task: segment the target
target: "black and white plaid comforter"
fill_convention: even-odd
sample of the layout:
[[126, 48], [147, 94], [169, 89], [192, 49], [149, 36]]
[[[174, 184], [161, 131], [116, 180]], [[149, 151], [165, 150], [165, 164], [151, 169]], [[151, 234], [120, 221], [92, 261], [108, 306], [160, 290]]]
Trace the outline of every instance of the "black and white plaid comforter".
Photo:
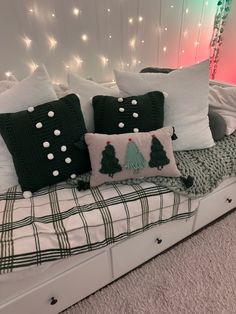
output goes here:
[[124, 185], [120, 184], [105, 185], [89, 190], [80, 192], [75, 188], [63, 183], [44, 189], [37, 193], [30, 199], [24, 199], [18, 187], [13, 187], [5, 194], [0, 195], [0, 273], [6, 273], [47, 262], [63, 258], [80, 253], [98, 249], [132, 235], [143, 231], [155, 225], [177, 219], [187, 219], [193, 215], [198, 205], [198, 201], [189, 199], [151, 182], [143, 182], [139, 184]]

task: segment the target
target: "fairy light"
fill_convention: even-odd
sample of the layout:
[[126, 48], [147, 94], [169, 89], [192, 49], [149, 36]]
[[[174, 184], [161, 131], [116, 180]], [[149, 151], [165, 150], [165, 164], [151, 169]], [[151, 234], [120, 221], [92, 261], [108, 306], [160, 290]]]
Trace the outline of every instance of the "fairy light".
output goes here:
[[169, 29], [166, 27], [163, 29], [166, 31]]
[[70, 65], [65, 65], [65, 69], [68, 69], [66, 70], [70, 69]]
[[131, 65], [128, 63], [125, 65], [128, 67]]
[[185, 11], [187, 15], [189, 12], [189, 8], [185, 8], [187, 9]]
[[180, 51], [183, 53], [185, 53], [185, 50]]
[[103, 65], [106, 66], [108, 63], [109, 59], [107, 57], [103, 56], [100, 57], [100, 58]]
[[173, 9], [174, 7], [174, 5], [172, 5], [169, 7]]
[[87, 34], [83, 34], [81, 37], [82, 40], [86, 42], [88, 39], [88, 38]]
[[198, 23], [198, 27], [201, 27], [203, 25], [200, 23]]
[[55, 49], [57, 45], [57, 41], [54, 37], [50, 36], [49, 35], [48, 40], [50, 49]]
[[28, 11], [31, 13], [35, 12], [34, 11], [31, 7]]
[[130, 46], [133, 50], [135, 48], [136, 44], [136, 38], [134, 38], [130, 40], [129, 43]]
[[138, 64], [141, 64], [141, 60], [138, 60]]
[[207, 2], [206, 0], [205, 5], [208, 6], [208, 1]]
[[107, 12], [111, 12], [111, 9], [109, 8], [107, 8]]
[[23, 39], [24, 42], [26, 46], [26, 48], [30, 48], [32, 43], [32, 41], [29, 37], [25, 36]]
[[167, 47], [165, 45], [163, 48], [163, 52], [166, 52], [167, 51]]
[[8, 71], [6, 73], [5, 71], [5, 76], [8, 78], [12, 76], [12, 72]]
[[28, 64], [31, 71], [32, 72], [33, 72], [37, 69], [38, 65], [38, 64], [33, 61], [32, 61]]
[[133, 24], [133, 18], [129, 18], [128, 21], [130, 24]]
[[51, 16], [54, 17], [55, 17], [55, 13], [52, 13]]
[[75, 7], [73, 10], [73, 14], [76, 16], [78, 16], [80, 12], [80, 10], [79, 9]]
[[108, 38], [111, 39], [112, 39], [112, 35], [109, 35]]
[[140, 23], [141, 22], [143, 21], [143, 17], [141, 16], [140, 15], [138, 19]]
[[143, 45], [145, 41], [143, 40], [141, 40], [141, 42]]
[[78, 56], [74, 56], [74, 59], [77, 65], [77, 66], [81, 67], [81, 66], [83, 62], [83, 60]]
[[197, 41], [195, 41], [194, 45], [197, 46], [199, 45], [199, 42]]

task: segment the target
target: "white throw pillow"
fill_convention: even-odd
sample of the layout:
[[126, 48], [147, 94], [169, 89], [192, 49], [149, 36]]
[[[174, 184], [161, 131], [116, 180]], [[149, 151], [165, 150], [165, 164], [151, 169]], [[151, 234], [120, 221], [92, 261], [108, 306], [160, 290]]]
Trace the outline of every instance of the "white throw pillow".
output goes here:
[[174, 126], [178, 137], [173, 143], [174, 150], [184, 150], [208, 148], [214, 145], [214, 141], [209, 127], [208, 110], [209, 76], [209, 62], [207, 60], [198, 64], [182, 69], [178, 69], [167, 74], [159, 73], [136, 73], [115, 71], [116, 82], [123, 95], [123, 96], [140, 95], [148, 92], [157, 90], [166, 92], [168, 96], [165, 101], [164, 110], [164, 126]]
[[223, 117], [226, 123], [227, 127], [226, 134], [229, 135], [233, 133], [236, 129], [236, 87], [223, 87], [215, 85], [216, 86], [210, 86], [209, 95], [209, 100], [210, 108], [212, 109]]
[[[14, 112], [24, 110], [31, 106], [34, 106], [58, 99], [57, 98], [53, 86], [51, 82], [48, 74], [44, 66], [40, 65], [34, 72], [34, 73], [0, 95], [0, 113]], [[18, 181], [13, 162], [12, 157], [8, 150], [6, 145], [2, 137], [0, 135], [0, 193], [4, 192], [10, 187], [18, 184]]]
[[80, 101], [81, 107], [83, 114], [86, 126], [88, 132], [94, 132], [94, 120], [92, 104], [91, 100], [94, 96], [98, 95], [102, 95], [118, 97], [119, 95], [119, 90], [120, 89], [107, 87], [101, 84], [99, 84], [93, 81], [82, 78], [73, 73], [68, 73], [68, 80], [69, 90], [74, 93], [78, 94]]

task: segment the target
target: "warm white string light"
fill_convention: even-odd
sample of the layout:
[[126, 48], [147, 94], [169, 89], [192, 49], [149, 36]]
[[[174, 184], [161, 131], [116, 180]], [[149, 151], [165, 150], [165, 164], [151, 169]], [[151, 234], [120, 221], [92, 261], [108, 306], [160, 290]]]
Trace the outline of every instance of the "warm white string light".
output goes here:
[[[138, 27], [138, 22], [144, 22], [144, 17], [138, 14], [138, 16], [128, 17], [128, 22], [130, 25], [135, 24], [137, 27], [137, 29], [135, 33], [135, 37], [132, 38], [132, 33], [129, 41], [129, 45], [134, 51], [138, 47], [140, 47], [140, 43], [144, 45], [144, 39], [140, 39], [140, 26]], [[40, 17], [40, 21], [44, 21], [43, 17], [42, 10], [38, 10], [38, 7], [34, 6], [25, 10], [34, 15], [31, 17]], [[76, 66], [82, 66], [83, 60], [78, 56], [74, 56], [73, 59], [75, 60], [65, 65], [65, 69]], [[137, 64], [141, 64], [141, 60], [137, 60], [137, 54], [135, 57], [132, 52], [129, 57], [130, 63], [123, 63], [127, 66], [125, 67], [136, 66]], [[56, 48], [59, 42], [52, 36], [48, 36], [48, 43], [50, 50]], [[31, 48], [32, 44], [32, 39], [25, 35], [22, 39], [27, 49]], [[76, 16], [81, 15], [81, 10], [77, 7], [71, 7], [72, 13]], [[105, 56], [101, 56], [100, 59], [104, 66], [108, 64], [109, 59]], [[54, 10], [47, 12], [47, 16], [51, 16], [52, 18], [56, 18], [56, 14]], [[88, 35], [85, 33], [81, 35], [81, 40], [85, 42], [88, 41]], [[35, 70], [38, 65], [31, 61], [30, 66], [31, 70]], [[199, 35], [197, 39], [194, 43], [196, 49], [200, 44]], [[105, 37], [107, 40], [111, 40], [113, 34], [105, 34]], [[191, 7], [188, 7], [184, 9], [183, 13], [189, 14]], [[187, 37], [188, 33], [189, 33], [187, 29], [182, 33], [182, 37]], [[166, 31], [168, 30], [169, 25], [164, 26], [166, 27], [160, 26], [160, 29]], [[167, 51], [167, 46], [163, 46], [162, 50], [165, 54]], [[196, 24], [196, 27], [200, 28], [202, 25], [202, 21]], [[106, 8], [104, 12], [111, 13], [111, 8]], [[209, 5], [209, 1], [203, 2], [203, 7]], [[174, 4], [169, 5], [169, 11], [175, 7]], [[4, 74], [7, 75], [11, 75], [10, 70]], [[180, 47], [182, 54], [186, 51]], [[129, 29], [133, 31], [133, 27]], [[106, 16], [111, 16], [110, 14]]]
[[78, 16], [80, 12], [80, 10], [79, 9], [75, 7], [73, 10], [73, 14], [76, 16]]
[[8, 79], [9, 78], [12, 76], [12, 72], [8, 71], [6, 73], [5, 71], [5, 75]]
[[33, 72], [37, 69], [38, 65], [38, 64], [33, 61], [32, 61], [29, 63], [28, 64], [31, 72]]
[[88, 35], [87, 34], [83, 34], [81, 37], [82, 40], [86, 42], [87, 40], [88, 42]]
[[54, 37], [50, 36], [48, 38], [49, 48], [51, 49], [55, 49], [58, 43], [56, 39]]
[[26, 48], [30, 48], [32, 43], [32, 41], [29, 37], [25, 36], [23, 39], [24, 42], [26, 46]]

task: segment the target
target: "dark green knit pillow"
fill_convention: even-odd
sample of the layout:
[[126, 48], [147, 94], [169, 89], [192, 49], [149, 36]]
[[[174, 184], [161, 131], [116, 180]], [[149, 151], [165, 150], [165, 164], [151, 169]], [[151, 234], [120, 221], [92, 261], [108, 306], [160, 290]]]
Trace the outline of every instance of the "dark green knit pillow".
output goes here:
[[[28, 110], [14, 113], [0, 114], [0, 132], [4, 139], [9, 150], [12, 155], [19, 182], [23, 191], [29, 191], [34, 192], [41, 188], [64, 180], [90, 170], [90, 162], [87, 148], [84, 141], [84, 136], [86, 129], [80, 106], [79, 98], [74, 94], [70, 94], [58, 100], [34, 107], [29, 107]], [[24, 193], [25, 198], [30, 196], [30, 193]]]
[[136, 132], [146, 132], [158, 129], [163, 127], [164, 113], [164, 96], [162, 92], [154, 91], [155, 92], [150, 92], [144, 95], [127, 97], [125, 98], [119, 98], [108, 96], [94, 96], [92, 103], [94, 110], [94, 115], [95, 133], [108, 134], [118, 134]]

